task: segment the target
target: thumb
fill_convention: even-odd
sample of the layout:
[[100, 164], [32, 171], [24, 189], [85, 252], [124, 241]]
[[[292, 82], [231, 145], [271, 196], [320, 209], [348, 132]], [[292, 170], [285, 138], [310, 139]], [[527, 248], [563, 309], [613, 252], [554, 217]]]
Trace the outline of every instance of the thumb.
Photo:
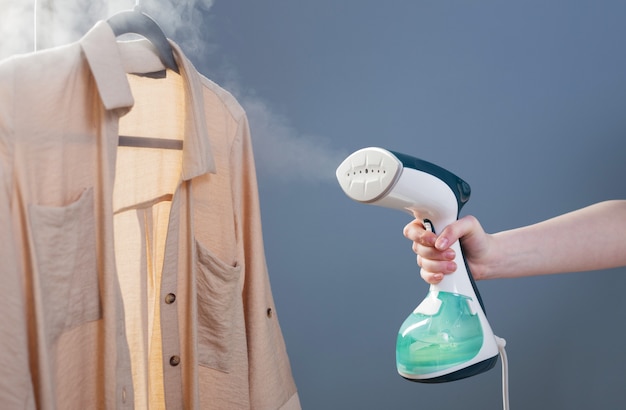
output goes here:
[[478, 221], [475, 217], [468, 215], [457, 220], [445, 227], [444, 229], [438, 237], [435, 243], [435, 248], [441, 251], [448, 249], [453, 243], [467, 235], [469, 235], [476, 229], [481, 229]]

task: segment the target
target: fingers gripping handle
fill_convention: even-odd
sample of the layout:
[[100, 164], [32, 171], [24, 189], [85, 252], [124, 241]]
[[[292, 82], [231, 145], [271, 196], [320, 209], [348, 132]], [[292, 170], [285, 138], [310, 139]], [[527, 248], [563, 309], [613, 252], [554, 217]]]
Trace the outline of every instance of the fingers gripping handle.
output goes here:
[[[461, 243], [458, 240], [449, 247], [455, 252], [455, 257], [454, 261], [458, 269], [452, 274], [445, 275], [441, 282], [431, 286], [431, 290], [442, 291], [466, 295], [475, 295], [474, 302], [469, 305], [474, 314], [478, 308], [475, 303], [479, 303], [481, 310], [485, 311], [483, 302], [468, 265], [465, 260]], [[435, 224], [431, 220], [426, 218], [422, 222], [425, 229], [436, 234]]]

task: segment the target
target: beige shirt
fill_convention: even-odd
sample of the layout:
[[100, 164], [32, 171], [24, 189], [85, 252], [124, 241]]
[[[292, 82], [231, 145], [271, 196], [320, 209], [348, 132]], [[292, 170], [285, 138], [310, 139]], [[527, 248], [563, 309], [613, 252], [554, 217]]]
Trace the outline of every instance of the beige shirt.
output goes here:
[[[273, 300], [264, 254], [254, 162], [246, 115], [233, 96], [199, 74], [173, 43], [180, 74], [167, 70], [167, 78], [155, 79], [126, 73], [149, 71], [160, 64], [145, 42], [117, 43], [109, 26], [101, 21], [77, 43], [0, 62], [0, 277], [4, 295], [0, 300], [0, 407], [4, 408], [79, 409], [97, 408], [118, 409], [300, 409], [300, 405]], [[118, 146], [118, 135], [184, 140], [182, 150]]]

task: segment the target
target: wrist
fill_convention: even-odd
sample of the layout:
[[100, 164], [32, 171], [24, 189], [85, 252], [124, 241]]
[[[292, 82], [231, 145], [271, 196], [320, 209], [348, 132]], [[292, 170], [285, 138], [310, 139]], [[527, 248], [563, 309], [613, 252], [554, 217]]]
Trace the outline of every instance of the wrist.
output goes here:
[[476, 265], [475, 280], [484, 280], [500, 278], [506, 275], [504, 263], [502, 263], [503, 250], [499, 248], [500, 244], [500, 238], [498, 234], [486, 234], [485, 244], [482, 255]]
[[485, 259], [485, 279], [492, 279], [511, 278], [531, 275], [533, 270], [533, 264], [532, 262], [537, 255], [535, 250], [526, 246], [533, 240], [527, 236], [524, 230], [518, 228], [511, 230], [503, 231], [490, 235], [490, 244], [488, 253]]

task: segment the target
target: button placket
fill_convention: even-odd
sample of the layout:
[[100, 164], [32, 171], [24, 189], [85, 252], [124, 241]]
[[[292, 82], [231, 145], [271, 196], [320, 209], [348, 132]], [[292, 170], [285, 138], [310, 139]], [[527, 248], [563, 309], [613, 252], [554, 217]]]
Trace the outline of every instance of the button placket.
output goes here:
[[183, 210], [181, 206], [180, 184], [173, 196], [166, 242], [161, 281], [160, 306], [161, 335], [162, 341], [161, 357], [163, 369], [165, 399], [166, 407], [180, 408], [180, 403], [182, 392], [181, 388], [182, 384], [180, 369], [182, 362], [182, 358], [179, 338], [178, 309], [183, 308], [178, 290], [178, 275], [181, 268], [179, 264], [180, 233], [180, 214]]
[[[169, 293], [165, 296], [164, 300], [165, 304], [170, 305], [172, 305], [176, 300], [176, 295], [173, 293]], [[170, 366], [175, 367], [179, 365], [181, 360], [179, 355], [174, 355], [170, 356], [169, 361]]]

